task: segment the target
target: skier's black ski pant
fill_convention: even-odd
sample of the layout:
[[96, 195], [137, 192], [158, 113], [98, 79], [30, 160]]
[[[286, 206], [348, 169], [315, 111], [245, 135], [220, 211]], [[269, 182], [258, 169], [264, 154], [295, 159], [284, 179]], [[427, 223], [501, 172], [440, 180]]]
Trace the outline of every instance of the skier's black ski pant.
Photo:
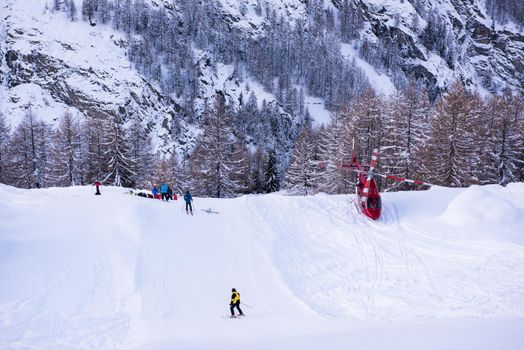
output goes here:
[[192, 206], [191, 202], [186, 201], [186, 206], [185, 208], [187, 212], [188, 210], [188, 206], [189, 208], [189, 210], [192, 211]]
[[240, 314], [242, 315], [243, 314], [242, 309], [241, 311], [239, 304], [240, 306], [240, 301], [238, 301], [235, 303], [230, 305], [230, 307], [231, 315], [234, 316], [234, 308], [236, 307], [239, 313]]

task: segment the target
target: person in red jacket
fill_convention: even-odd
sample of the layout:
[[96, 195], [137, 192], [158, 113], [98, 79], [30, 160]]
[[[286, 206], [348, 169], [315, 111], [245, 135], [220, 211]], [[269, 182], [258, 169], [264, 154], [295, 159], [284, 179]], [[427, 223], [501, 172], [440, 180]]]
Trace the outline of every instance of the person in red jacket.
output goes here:
[[92, 185], [95, 186], [96, 186], [96, 191], [95, 195], [101, 195], [99, 188], [101, 185], [102, 184], [98, 181], [97, 181]]

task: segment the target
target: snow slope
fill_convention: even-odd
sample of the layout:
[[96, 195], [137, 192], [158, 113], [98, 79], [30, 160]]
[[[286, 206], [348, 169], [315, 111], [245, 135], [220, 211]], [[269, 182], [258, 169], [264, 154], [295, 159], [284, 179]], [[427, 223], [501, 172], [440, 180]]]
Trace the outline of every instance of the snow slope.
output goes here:
[[[161, 139], [169, 132], [165, 127], [174, 114], [173, 109], [173, 101], [167, 96], [162, 95], [157, 84], [148, 81], [134, 69], [127, 56], [127, 40], [123, 34], [106, 25], [91, 26], [86, 22], [79, 20], [72, 23], [62, 11], [54, 12], [48, 9], [51, 5], [50, 1], [36, 0], [7, 0], [0, 3], [2, 15], [0, 19], [0, 52], [4, 57], [12, 56], [11, 62], [6, 62], [6, 67], [0, 66], [0, 72], [5, 71], [5, 77], [0, 76], [0, 112], [9, 117], [8, 121], [14, 129], [30, 108], [38, 118], [52, 125], [57, 125], [59, 119], [67, 110], [80, 119], [90, 116], [99, 116], [107, 118], [120, 108], [124, 108], [129, 115], [136, 115], [153, 134], [159, 136], [153, 139], [156, 149], [162, 147]], [[76, 0], [79, 15], [81, 19], [81, 1]]]
[[394, 85], [391, 80], [387, 75], [379, 73], [374, 67], [358, 56], [358, 53], [351, 44], [341, 44], [341, 53], [344, 58], [350, 62], [354, 59], [358, 67], [362, 69], [365, 73], [367, 77], [372, 85], [374, 89], [386, 97], [393, 95], [397, 91]]
[[[244, 196], [236, 199], [195, 198], [195, 216], [186, 215], [180, 202], [165, 203], [128, 195], [122, 188], [102, 188], [102, 196], [93, 196], [93, 188], [83, 187], [22, 190], [0, 185], [0, 349], [239, 349], [322, 349], [523, 349], [524, 337], [524, 184], [511, 184], [506, 187], [491, 186], [462, 189], [435, 188], [426, 192], [384, 194], [384, 215], [380, 222], [372, 222], [358, 215], [350, 196], [328, 196], [292, 197], [281, 194]], [[231, 287], [240, 291], [247, 317], [239, 321], [226, 318]], [[202, 212], [209, 207], [220, 214]]]

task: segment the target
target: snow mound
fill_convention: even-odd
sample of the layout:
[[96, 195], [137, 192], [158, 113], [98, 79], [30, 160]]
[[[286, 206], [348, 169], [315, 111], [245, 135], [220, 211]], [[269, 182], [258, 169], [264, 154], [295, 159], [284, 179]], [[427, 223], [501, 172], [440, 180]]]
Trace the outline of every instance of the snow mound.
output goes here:
[[524, 243], [524, 234], [521, 232], [524, 227], [524, 209], [517, 207], [513, 201], [516, 199], [512, 193], [497, 185], [491, 185], [489, 186], [472, 186], [466, 189], [450, 202], [441, 219], [451, 225], [458, 227], [462, 227], [466, 233], [474, 232], [469, 238], [480, 239], [492, 239], [496, 237], [513, 240], [517, 243]]

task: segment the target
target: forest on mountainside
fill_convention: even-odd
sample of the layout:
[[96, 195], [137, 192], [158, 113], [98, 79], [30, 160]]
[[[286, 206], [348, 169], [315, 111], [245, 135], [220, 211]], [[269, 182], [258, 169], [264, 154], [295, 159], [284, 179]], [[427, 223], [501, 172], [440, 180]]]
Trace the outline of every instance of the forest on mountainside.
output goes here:
[[[182, 161], [175, 155], [166, 157], [153, 153], [150, 139], [136, 121], [126, 128], [121, 122], [123, 116], [117, 113], [109, 120], [92, 117], [82, 122], [69, 113], [62, 116], [56, 131], [29, 110], [18, 128], [10, 131], [5, 116], [0, 115], [0, 182], [26, 188], [83, 185], [99, 180], [106, 184], [143, 188], [167, 181], [179, 192], [189, 188], [197, 195], [215, 197], [232, 197], [246, 193], [264, 193], [286, 188], [292, 193], [305, 194], [321, 191], [329, 193], [352, 193], [356, 174], [336, 166], [342, 162], [350, 161], [353, 141], [358, 158], [366, 160], [374, 147], [381, 148], [379, 167], [381, 172], [409, 178], [420, 178], [438, 185], [455, 187], [492, 183], [504, 184], [524, 180], [524, 100], [508, 91], [502, 95], [485, 98], [469, 92], [458, 82], [434, 105], [413, 82], [405, 91], [386, 99], [369, 89], [336, 112], [330, 124], [317, 128], [305, 124], [292, 151], [291, 161], [285, 172], [281, 172], [271, 142], [277, 132], [286, 132], [286, 127], [277, 125], [278, 120], [268, 123], [275, 129], [262, 129], [263, 123], [258, 123], [256, 134], [268, 138], [265, 149], [259, 148], [253, 153], [248, 150], [241, 130], [243, 126], [235, 122], [243, 112], [236, 113], [228, 109], [224, 96], [219, 94], [206, 114], [202, 131], [192, 156]], [[398, 184], [384, 184], [388, 189]], [[318, 165], [327, 162], [328, 168]]]

